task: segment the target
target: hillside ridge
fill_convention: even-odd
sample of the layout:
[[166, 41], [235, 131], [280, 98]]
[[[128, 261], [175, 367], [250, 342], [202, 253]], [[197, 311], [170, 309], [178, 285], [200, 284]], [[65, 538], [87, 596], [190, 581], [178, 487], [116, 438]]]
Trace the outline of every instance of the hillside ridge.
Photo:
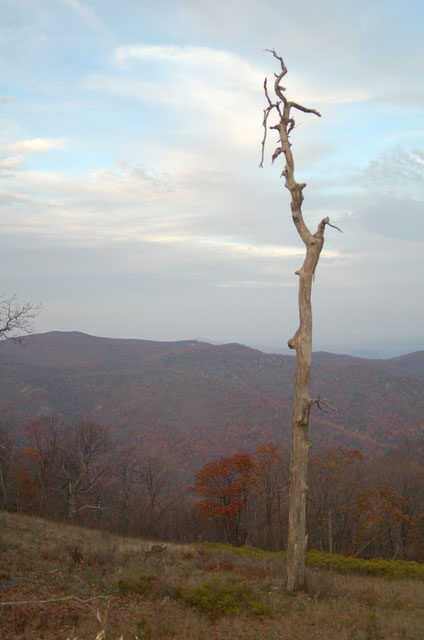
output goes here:
[[[264, 353], [257, 349], [235, 343], [216, 345], [196, 340], [165, 342], [97, 337], [78, 332], [49, 332], [30, 336], [23, 349], [9, 340], [0, 348], [0, 417], [20, 429], [25, 422], [53, 412], [68, 421], [84, 416], [108, 426], [120, 441], [138, 441], [168, 447], [193, 468], [208, 459], [241, 451], [249, 451], [266, 442], [272, 441], [288, 449], [291, 437], [291, 402], [295, 360], [293, 356]], [[314, 354], [311, 388], [315, 397], [322, 395], [338, 411], [325, 414], [315, 411], [311, 414], [311, 436], [315, 449], [335, 446], [356, 447], [371, 455], [420, 434], [424, 412], [424, 351], [385, 360], [376, 360], [323, 352]]]

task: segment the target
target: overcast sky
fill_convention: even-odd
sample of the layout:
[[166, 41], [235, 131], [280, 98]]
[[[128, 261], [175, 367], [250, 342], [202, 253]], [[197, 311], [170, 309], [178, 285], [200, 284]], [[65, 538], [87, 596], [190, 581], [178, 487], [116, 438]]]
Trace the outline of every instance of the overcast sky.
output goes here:
[[264, 168], [259, 170], [264, 76], [272, 77], [277, 63], [264, 48], [276, 48], [290, 69], [285, 81], [288, 97], [320, 111], [322, 118], [299, 113], [292, 136], [297, 181], [306, 182], [304, 216], [313, 233], [321, 218], [328, 215], [344, 234], [327, 227], [326, 241], [314, 284], [314, 348], [370, 356], [389, 356], [424, 348], [424, 187], [424, 5], [421, 0], [296, 0], [114, 0], [0, 0], [0, 291], [43, 304], [36, 331], [73, 330], [109, 337], [173, 340], [198, 338], [284, 348], [297, 327], [297, 270], [303, 260], [303, 248], [290, 217], [289, 196], [280, 177], [282, 166], [270, 166], [276, 138], [270, 134]]

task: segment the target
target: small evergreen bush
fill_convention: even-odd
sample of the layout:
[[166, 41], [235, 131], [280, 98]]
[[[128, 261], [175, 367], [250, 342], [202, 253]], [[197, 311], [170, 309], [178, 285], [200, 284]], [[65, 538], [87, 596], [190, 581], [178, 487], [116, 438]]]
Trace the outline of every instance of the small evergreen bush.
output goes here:
[[155, 579], [155, 576], [148, 574], [141, 574], [136, 577], [131, 577], [120, 579], [118, 582], [118, 590], [121, 595], [131, 593], [135, 593], [143, 595], [147, 591], [148, 591], [152, 584]]
[[179, 596], [185, 603], [195, 608], [214, 620], [222, 616], [232, 616], [242, 611], [246, 611], [251, 615], [261, 618], [270, 614], [270, 607], [261, 601], [258, 595], [249, 584], [244, 582], [238, 583], [228, 582], [224, 582], [214, 579], [190, 590], [178, 589], [175, 595]]

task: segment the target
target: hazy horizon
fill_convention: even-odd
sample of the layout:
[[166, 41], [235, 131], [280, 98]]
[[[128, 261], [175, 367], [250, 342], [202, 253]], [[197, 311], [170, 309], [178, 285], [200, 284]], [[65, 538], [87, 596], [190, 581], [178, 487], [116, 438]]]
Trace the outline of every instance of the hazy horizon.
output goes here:
[[[49, 329], [48, 331], [42, 332], [37, 331], [32, 335], [43, 335], [49, 333], [78, 333], [95, 338], [101, 338], [115, 340], [136, 340], [156, 342], [203, 342], [214, 345], [239, 344], [268, 353], [286, 355], [296, 357], [296, 353], [283, 345], [260, 343], [249, 343], [238, 340], [216, 340], [210, 337], [200, 336], [187, 336], [174, 339], [164, 340], [157, 340], [149, 337], [127, 336], [128, 337], [95, 334], [81, 330], [61, 330]], [[370, 346], [368, 350], [365, 347], [360, 350], [349, 350], [340, 345], [339, 348], [332, 349], [324, 345], [313, 345], [313, 353], [326, 352], [338, 355], [345, 355], [369, 359], [387, 359], [424, 350], [412, 348], [404, 350], [400, 347], [379, 345]]]

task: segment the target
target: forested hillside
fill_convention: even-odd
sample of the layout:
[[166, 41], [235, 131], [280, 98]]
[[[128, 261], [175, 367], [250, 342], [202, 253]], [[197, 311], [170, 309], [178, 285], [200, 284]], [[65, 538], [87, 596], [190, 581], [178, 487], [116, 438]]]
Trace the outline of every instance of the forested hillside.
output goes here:
[[[100, 338], [74, 332], [66, 333], [53, 332], [31, 336], [23, 348], [9, 341], [0, 351], [1, 417], [19, 431], [27, 421], [52, 413], [71, 421], [80, 417], [91, 419], [110, 428], [122, 443], [135, 440], [171, 449], [192, 470], [212, 458], [251, 450], [271, 440], [284, 448], [289, 444], [292, 383], [295, 366], [295, 357], [269, 354], [237, 344], [213, 345], [200, 341], [160, 342]], [[382, 452], [390, 445], [415, 437], [421, 432], [424, 412], [424, 351], [388, 360], [371, 360], [324, 353], [315, 353], [312, 386], [313, 393], [324, 397], [337, 411], [324, 414], [314, 410], [311, 425], [311, 435], [315, 449], [332, 446], [359, 447], [365, 454]]]

